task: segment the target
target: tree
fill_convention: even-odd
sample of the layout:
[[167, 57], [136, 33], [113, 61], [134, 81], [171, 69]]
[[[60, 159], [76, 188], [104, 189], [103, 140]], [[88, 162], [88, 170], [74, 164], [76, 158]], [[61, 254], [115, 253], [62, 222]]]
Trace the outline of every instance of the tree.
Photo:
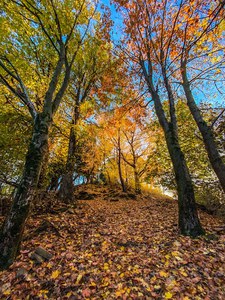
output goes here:
[[[184, 155], [179, 144], [177, 122], [175, 106], [175, 97], [167, 73], [167, 61], [166, 59], [168, 46], [170, 43], [167, 38], [173, 27], [173, 9], [168, 13], [167, 24], [167, 28], [165, 28], [165, 17], [167, 13], [167, 5], [171, 4], [167, 0], [156, 4], [146, 0], [147, 1], [139, 1], [135, 2], [131, 1], [123, 5], [127, 14], [125, 19], [127, 38], [130, 50], [129, 57], [132, 57], [134, 64], [139, 65], [146, 84], [153, 101], [155, 110], [160, 124], [163, 129], [168, 149], [175, 173], [178, 195], [179, 217], [179, 228], [182, 234], [186, 235], [195, 236], [201, 235], [204, 231], [201, 226], [197, 213], [195, 202], [194, 191], [190, 175]], [[169, 105], [169, 117], [166, 116], [162, 103], [162, 98], [168, 97]]]
[[[204, 19], [204, 22], [200, 22], [199, 4], [198, 6], [197, 4], [191, 20], [188, 19], [184, 24], [185, 32], [182, 38], [182, 42], [180, 60], [180, 70], [182, 81], [181, 83], [184, 90], [188, 106], [202, 136], [210, 162], [219, 180], [224, 192], [225, 192], [225, 165], [222, 158], [219, 153], [213, 132], [211, 126], [207, 124], [202, 115], [200, 110], [195, 101], [191, 87], [194, 82], [200, 78], [204, 77], [205, 80], [207, 73], [215, 73], [214, 74], [213, 82], [216, 82], [215, 77], [219, 73], [220, 75], [220, 69], [224, 64], [224, 59], [221, 60], [219, 54], [224, 51], [224, 50], [218, 42], [221, 37], [217, 33], [219, 25], [221, 21], [222, 15], [221, 16], [222, 5], [218, 4], [212, 12], [205, 9], [207, 14]], [[188, 64], [193, 65], [194, 61], [197, 61], [199, 56], [204, 57], [206, 60], [213, 52], [213, 58], [208, 59], [214, 61], [214, 63], [206, 67], [199, 70], [198, 74], [189, 79], [188, 76]], [[202, 32], [200, 36], [193, 34], [193, 18], [198, 24], [198, 29]], [[207, 81], [209, 82], [212, 75], [210, 75]], [[215, 42], [215, 36], [217, 36], [216, 43]], [[203, 43], [204, 47], [200, 47]], [[206, 61], [204, 61], [205, 65]]]
[[146, 121], [147, 120], [141, 121], [142, 117], [144, 119], [148, 116], [149, 119], [149, 114], [147, 114], [146, 108], [140, 106], [133, 109], [132, 108], [127, 116], [127, 127], [123, 128], [123, 133], [125, 137], [126, 144], [122, 152], [122, 157], [125, 162], [133, 169], [134, 179], [134, 187], [137, 194], [141, 194], [141, 179], [147, 171], [149, 167], [149, 162], [154, 149], [153, 137], [149, 137], [148, 133], [151, 130], [148, 125]]
[[71, 80], [71, 84], [69, 88], [69, 94], [72, 102], [71, 115], [71, 124], [69, 140], [68, 153], [65, 171], [62, 177], [59, 193], [60, 197], [65, 201], [68, 202], [72, 201], [73, 197], [74, 184], [73, 181], [74, 173], [77, 173], [76, 164], [79, 159], [79, 144], [77, 131], [79, 127], [79, 122], [82, 117], [80, 112], [81, 106], [85, 101], [94, 104], [95, 98], [90, 96], [94, 91], [98, 82], [100, 77], [105, 72], [110, 70], [110, 45], [103, 37], [100, 41], [98, 37], [100, 28], [96, 27], [94, 36], [88, 36], [80, 49], [76, 60], [76, 64], [73, 69]]
[[31, 118], [30, 117], [23, 108], [16, 110], [14, 109], [12, 102], [14, 100], [7, 96], [5, 99], [4, 94], [6, 90], [3, 87], [0, 97], [1, 112], [0, 113], [0, 129], [1, 133], [0, 138], [0, 181], [3, 194], [4, 193], [11, 193], [18, 184], [25, 158], [25, 152], [27, 147], [27, 143], [30, 139], [31, 123]]
[[[35, 189], [39, 176], [43, 159], [47, 149], [49, 130], [52, 124], [52, 120], [57, 110], [69, 83], [71, 70], [78, 51], [83, 41], [89, 27], [91, 17], [94, 13], [94, 8], [85, 1], [78, 4], [73, 1], [30, 1], [16, 1], [6, 2], [3, 7], [3, 11], [1, 23], [7, 28], [1, 40], [1, 48], [5, 53], [1, 58], [0, 65], [2, 70], [0, 75], [1, 83], [8, 88], [9, 91], [16, 96], [21, 103], [26, 106], [33, 120], [33, 128], [31, 141], [28, 149], [23, 174], [18, 188], [15, 194], [10, 212], [6, 218], [1, 230], [0, 239], [0, 264], [1, 268], [7, 268], [14, 260], [18, 253], [24, 228], [25, 222], [29, 213], [30, 204], [34, 196]], [[38, 69], [43, 68], [39, 61], [44, 58], [48, 61], [47, 67], [44, 67], [44, 74], [48, 68], [50, 70], [45, 78], [49, 78], [47, 87], [42, 98], [38, 103], [35, 103], [35, 89], [32, 89], [31, 77], [26, 75], [30, 71], [32, 75]], [[11, 33], [10, 43], [6, 44], [6, 40]]]

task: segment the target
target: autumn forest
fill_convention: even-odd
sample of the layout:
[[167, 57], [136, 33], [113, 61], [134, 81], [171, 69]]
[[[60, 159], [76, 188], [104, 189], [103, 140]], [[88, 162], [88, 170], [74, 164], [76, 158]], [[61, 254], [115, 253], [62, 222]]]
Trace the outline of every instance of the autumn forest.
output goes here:
[[218, 0], [0, 0], [0, 230], [0, 299], [120, 299], [124, 300], [137, 299], [221, 300], [225, 298], [225, 89], [225, 1]]

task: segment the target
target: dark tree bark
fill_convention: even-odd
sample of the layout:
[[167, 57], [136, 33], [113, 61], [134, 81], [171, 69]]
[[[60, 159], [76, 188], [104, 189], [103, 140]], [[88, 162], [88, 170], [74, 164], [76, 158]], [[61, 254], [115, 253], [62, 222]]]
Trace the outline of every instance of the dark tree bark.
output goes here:
[[[34, 197], [34, 194], [38, 181], [44, 156], [47, 150], [48, 142], [48, 132], [52, 122], [52, 118], [56, 111], [68, 86], [72, 64], [75, 58], [75, 54], [70, 64], [66, 61], [65, 48], [62, 42], [60, 42], [60, 55], [46, 93], [44, 101], [43, 110], [41, 113], [37, 113], [31, 101], [26, 93], [23, 94], [25, 98], [24, 102], [28, 107], [34, 120], [34, 124], [31, 142], [29, 146], [22, 178], [14, 197], [11, 209], [0, 231], [0, 269], [4, 269], [11, 265], [19, 252], [20, 245], [26, 220], [28, 216], [30, 205]], [[62, 74], [63, 66], [65, 66], [64, 77], [61, 85], [55, 95], [60, 75]], [[22, 81], [19, 77], [18, 81]], [[24, 85], [23, 86], [26, 92]]]
[[159, 121], [164, 131], [165, 136], [167, 145], [169, 151], [173, 166], [175, 174], [175, 178], [177, 186], [178, 195], [179, 215], [179, 228], [181, 233], [185, 235], [189, 235], [195, 237], [204, 233], [199, 220], [196, 207], [193, 187], [191, 179], [184, 155], [180, 147], [176, 131], [172, 123], [165, 122], [163, 109], [159, 97], [156, 93], [153, 98], [154, 98], [155, 108]]
[[46, 188], [46, 180], [47, 170], [49, 158], [49, 148], [47, 144], [47, 149], [43, 158], [42, 168], [41, 169], [39, 178], [37, 186], [38, 189], [42, 189]]
[[68, 203], [72, 202], [73, 198], [74, 188], [73, 176], [75, 169], [75, 164], [77, 159], [76, 154], [78, 150], [78, 146], [75, 129], [75, 125], [78, 123], [80, 115], [80, 103], [79, 99], [80, 95], [78, 92], [76, 99], [75, 107], [74, 108], [71, 124], [69, 142], [67, 159], [65, 171], [62, 177], [62, 180], [60, 185], [59, 196], [62, 199], [67, 203]]
[[47, 188], [47, 192], [50, 191], [55, 191], [53, 192], [57, 191], [57, 190], [59, 186], [59, 180], [61, 176], [59, 177], [57, 174], [56, 176], [52, 176], [51, 179], [49, 186]]
[[184, 155], [180, 147], [178, 138], [177, 129], [177, 125], [175, 108], [173, 96], [172, 91], [165, 73], [165, 70], [162, 68], [165, 86], [167, 90], [170, 106], [170, 121], [167, 120], [160, 98], [157, 91], [154, 87], [152, 76], [152, 71], [153, 71], [150, 58], [149, 57], [148, 64], [148, 72], [143, 61], [140, 61], [143, 72], [150, 92], [153, 100], [157, 117], [162, 128], [165, 136], [167, 145], [173, 166], [177, 187], [178, 197], [179, 219], [179, 227], [181, 234], [196, 237], [204, 233], [199, 220], [197, 212], [193, 187], [189, 171], [186, 162]]
[[190, 84], [187, 77], [186, 64], [187, 63], [183, 62], [181, 67], [182, 69], [182, 75], [183, 83], [182, 85], [186, 96], [187, 102], [187, 104], [194, 119], [201, 133], [209, 159], [213, 169], [215, 172], [219, 180], [223, 190], [225, 193], [225, 165], [220, 155], [215, 141], [213, 132], [211, 127], [207, 125], [207, 124], [204, 120], [198, 107], [195, 102], [193, 95], [190, 88]]
[[75, 165], [74, 166], [75, 161], [74, 156], [75, 156], [76, 146], [76, 141], [73, 123], [72, 126], [70, 130], [69, 144], [68, 151], [66, 167], [65, 173], [62, 176], [62, 180], [60, 186], [59, 193], [59, 197], [62, 199], [67, 203], [68, 203], [72, 202], [73, 198], [74, 188], [73, 177]]
[[117, 147], [117, 161], [119, 177], [123, 193], [124, 192], [128, 191], [127, 190], [123, 177], [122, 173], [121, 160], [122, 158], [121, 149], [120, 132], [120, 130], [118, 130], [118, 134]]
[[[38, 181], [43, 160], [44, 154], [46, 152], [48, 140], [48, 132], [54, 115], [58, 108], [70, 81], [71, 70], [78, 52], [87, 34], [91, 22], [88, 22], [85, 29], [81, 33], [78, 43], [75, 47], [70, 47], [70, 42], [78, 32], [74, 29], [78, 26], [80, 20], [79, 16], [83, 11], [83, 4], [74, 14], [74, 19], [68, 30], [67, 34], [62, 33], [61, 27], [62, 25], [53, 2], [51, 1], [53, 12], [52, 19], [55, 23], [54, 30], [45, 23], [45, 15], [41, 13], [37, 7], [28, 3], [15, 3], [18, 8], [28, 12], [38, 25], [46, 39], [59, 58], [55, 66], [47, 90], [45, 94], [42, 112], [38, 113], [34, 105], [29, 96], [29, 91], [20, 76], [19, 72], [11, 61], [6, 57], [0, 60], [0, 66], [6, 75], [0, 75], [0, 82], [4, 85], [26, 106], [32, 117], [34, 122], [34, 127], [32, 136], [32, 140], [29, 147], [21, 182], [14, 197], [10, 213], [7, 217], [0, 232], [0, 267], [5, 268], [13, 262], [18, 252], [27, 216], [28, 216], [30, 204], [34, 197], [34, 191]], [[18, 86], [22, 93], [17, 91]], [[91, 18], [94, 16], [94, 12]]]
[[60, 186], [59, 194], [60, 198], [69, 203], [73, 200], [74, 187], [73, 176], [74, 172], [78, 171], [78, 162], [80, 157], [80, 153], [78, 156], [78, 142], [76, 132], [74, 127], [78, 122], [80, 118], [80, 107], [82, 103], [86, 100], [93, 85], [96, 80], [98, 79], [96, 65], [96, 61], [94, 57], [90, 66], [90, 70], [86, 70], [87, 66], [82, 68], [82, 65], [75, 74], [75, 78], [72, 78], [73, 82], [73, 87], [70, 91], [71, 96], [73, 97], [75, 101], [71, 125], [70, 135], [69, 142], [67, 160], [66, 165], [65, 172], [62, 177], [62, 180]]
[[6, 218], [0, 233], [0, 269], [4, 269], [11, 265], [17, 256], [23, 233], [25, 222], [29, 213], [29, 208], [34, 195], [40, 172], [43, 158], [47, 150], [48, 144], [48, 134], [52, 119], [52, 115], [41, 113], [36, 116], [34, 124], [32, 137], [26, 158], [26, 161], [23, 175], [19, 187], [16, 192], [10, 212]]
[[167, 146], [169, 151], [173, 166], [177, 188], [178, 195], [179, 217], [179, 229], [182, 234], [191, 236], [196, 237], [204, 233], [204, 231], [202, 228], [198, 217], [195, 200], [194, 191], [191, 179], [184, 155], [181, 149], [178, 141], [171, 124], [168, 129], [164, 133], [166, 138]]
[[139, 172], [135, 169], [137, 168], [134, 168], [134, 172], [135, 186], [135, 193], [137, 194], [141, 194], [140, 178]]

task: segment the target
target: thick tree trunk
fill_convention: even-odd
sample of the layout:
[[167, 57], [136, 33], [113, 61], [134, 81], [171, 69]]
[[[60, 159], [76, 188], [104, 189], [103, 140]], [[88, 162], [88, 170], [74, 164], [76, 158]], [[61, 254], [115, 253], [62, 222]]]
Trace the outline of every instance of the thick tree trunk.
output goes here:
[[69, 173], [68, 169], [66, 173], [62, 175], [61, 185], [60, 186], [59, 193], [59, 197], [64, 200], [65, 203], [71, 203], [73, 199], [74, 188], [73, 179], [73, 171], [70, 171]]
[[118, 156], [117, 161], [118, 169], [119, 177], [123, 193], [124, 192], [126, 192], [127, 191], [125, 183], [123, 177], [122, 173], [121, 160], [122, 156], [121, 158], [122, 154], [121, 153], [120, 136], [120, 129], [118, 132], [118, 150], [117, 148]]
[[209, 159], [213, 169], [215, 172], [219, 180], [224, 192], [225, 192], [225, 165], [219, 153], [214, 137], [213, 132], [210, 126], [208, 126], [206, 122], [205, 122], [197, 105], [196, 104], [190, 88], [190, 84], [187, 77], [185, 64], [182, 67], [182, 71], [183, 87], [186, 97], [188, 106], [192, 115], [193, 116], [201, 134], [203, 139], [208, 156]]
[[41, 169], [39, 178], [37, 186], [38, 189], [43, 189], [45, 188], [46, 190], [46, 177], [48, 168], [49, 154], [49, 148], [47, 144], [47, 149], [44, 155], [43, 160], [42, 166]]
[[74, 126], [78, 123], [80, 115], [80, 110], [79, 112], [80, 106], [79, 94], [78, 92], [72, 118], [70, 133], [68, 151], [65, 174], [63, 174], [61, 184], [60, 183], [59, 197], [65, 201], [65, 202], [69, 203], [73, 201], [74, 187], [73, 176], [75, 169], [76, 156], [77, 148], [77, 141], [76, 134]]
[[138, 171], [137, 172], [136, 168], [134, 168], [134, 173], [135, 187], [135, 193], [137, 194], [141, 194], [140, 178]]
[[180, 146], [178, 138], [177, 120], [176, 118], [175, 101], [171, 86], [168, 79], [165, 66], [163, 60], [161, 64], [163, 77], [168, 96], [170, 108], [170, 121], [168, 122], [165, 115], [159, 96], [157, 92], [154, 93], [154, 102], [157, 115], [160, 123], [164, 131], [168, 148], [172, 162], [177, 186], [178, 195], [179, 217], [179, 228], [181, 233], [189, 236], [196, 237], [204, 233], [204, 231], [202, 228], [198, 217], [195, 199], [194, 190], [190, 174], [186, 162], [185, 158]]
[[59, 196], [62, 199], [67, 203], [68, 203], [72, 202], [73, 198], [74, 188], [73, 178], [74, 168], [74, 158], [76, 149], [76, 141], [74, 127], [72, 126], [70, 130], [69, 144], [68, 151], [67, 161], [66, 166], [66, 170], [62, 177], [62, 180], [60, 185]]
[[184, 155], [181, 149], [177, 139], [173, 132], [173, 128], [165, 132], [166, 140], [172, 162], [175, 174], [175, 178], [177, 186], [178, 195], [179, 217], [179, 229], [182, 234], [187, 235], [194, 237], [198, 236], [204, 233], [204, 231], [202, 228], [198, 217], [195, 200], [194, 191], [191, 179]]
[[[167, 145], [172, 162], [177, 186], [178, 195], [179, 217], [179, 229], [182, 234], [194, 237], [198, 236], [204, 233], [204, 231], [201, 226], [198, 216], [195, 201], [194, 191], [191, 179], [184, 155], [180, 147], [179, 142], [177, 136], [176, 129], [171, 122], [169, 123], [166, 119], [160, 99], [157, 93], [153, 93], [153, 98], [155, 106], [156, 113], [160, 123], [164, 131], [165, 136]], [[174, 123], [175, 117], [173, 121]]]
[[34, 125], [31, 143], [30, 143], [26, 159], [23, 175], [19, 186], [15, 194], [12, 207], [1, 229], [0, 236], [0, 268], [4, 269], [13, 263], [18, 253], [26, 219], [27, 219], [29, 212], [29, 208], [34, 196], [35, 190], [38, 180], [44, 155], [47, 150], [48, 140], [48, 132], [52, 119], [52, 115], [42, 113], [37, 115]]

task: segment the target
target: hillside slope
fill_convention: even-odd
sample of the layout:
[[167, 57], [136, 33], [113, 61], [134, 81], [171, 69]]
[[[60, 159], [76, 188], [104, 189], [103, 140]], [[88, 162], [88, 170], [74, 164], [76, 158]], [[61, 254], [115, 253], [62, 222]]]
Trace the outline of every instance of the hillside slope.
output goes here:
[[[90, 186], [80, 188], [77, 192], [76, 197], [80, 198], [76, 207], [71, 207], [65, 210], [65, 206], [51, 208], [49, 213], [34, 214], [28, 221], [20, 255], [9, 271], [5, 271], [0, 274], [0, 299], [137, 299], [225, 299], [224, 277], [225, 237], [222, 221], [203, 212], [200, 212], [201, 221], [206, 230], [210, 233], [205, 237], [193, 239], [179, 235], [177, 229], [177, 209], [176, 202], [171, 199], [158, 198], [148, 195], [136, 197], [132, 194], [126, 195], [114, 189]], [[38, 263], [32, 254], [40, 246], [53, 256]]]

